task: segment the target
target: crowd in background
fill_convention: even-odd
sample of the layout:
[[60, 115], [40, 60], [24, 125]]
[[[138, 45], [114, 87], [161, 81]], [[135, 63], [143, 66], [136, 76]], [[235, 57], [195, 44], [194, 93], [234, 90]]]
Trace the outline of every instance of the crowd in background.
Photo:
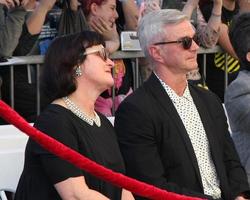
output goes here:
[[[0, 32], [1, 36], [0, 41], [0, 56], [2, 61], [5, 61], [12, 56], [38, 55], [44, 55], [51, 42], [55, 37], [66, 34], [70, 34], [84, 30], [93, 30], [103, 35], [106, 47], [110, 54], [120, 49], [120, 33], [127, 30], [136, 31], [138, 22], [142, 16], [154, 10], [161, 9], [168, 9], [177, 8], [183, 11], [191, 20], [196, 30], [195, 39], [200, 46], [207, 48], [213, 47], [217, 44], [221, 46], [225, 53], [218, 53], [207, 55], [206, 86], [203, 82], [203, 87], [207, 87], [218, 95], [223, 103], [224, 97], [224, 78], [225, 62], [228, 66], [228, 83], [235, 79], [240, 68], [240, 64], [229, 40], [228, 33], [228, 27], [234, 15], [239, 12], [244, 12], [248, 10], [249, 5], [242, 0], [236, 1], [223, 0], [207, 1], [189, 0], [185, 2], [179, 1], [152, 0], [138, 1], [129, 0], [113, 1], [90, 0], [86, 1], [70, 0], [61, 1], [35, 0], [1, 0], [0, 5], [1, 25]], [[28, 76], [34, 77], [35, 69], [22, 66], [15, 70], [14, 76], [15, 82], [15, 107], [27, 120], [32, 121], [36, 118], [35, 107], [36, 97], [35, 93], [36, 83], [34, 79], [28, 80]], [[114, 103], [115, 110], [123, 99], [132, 92], [133, 81], [131, 60], [127, 59], [116, 60], [114, 73], [115, 83], [115, 97]], [[96, 103], [96, 109], [108, 116], [112, 116], [113, 101], [111, 93], [111, 88], [101, 94]], [[1, 96], [6, 102], [10, 102], [9, 93], [10, 90], [9, 69], [3, 66], [0, 70], [1, 79], [3, 79], [1, 90]], [[142, 58], [139, 63], [141, 78], [144, 82], [152, 72], [150, 68], [150, 60]], [[189, 78], [193, 80], [201, 80], [200, 72], [195, 71], [188, 74]], [[203, 64], [203, 57], [199, 55], [198, 59], [201, 73]], [[47, 104], [46, 99], [42, 97], [42, 107]], [[93, 4], [97, 5], [96, 8], [91, 8]], [[227, 52], [227, 62], [225, 58]]]
[[[250, 12], [250, 3], [245, 0], [189, 0], [185, 1], [151, 0], [79, 0], [0, 0], [0, 62], [5, 62], [13, 56], [40, 55], [45, 55], [56, 37], [79, 33], [83, 31], [92, 31], [102, 36], [105, 53], [102, 57], [107, 61], [106, 56], [120, 50], [120, 32], [125, 31], [137, 31], [138, 25], [145, 15], [164, 9], [179, 9], [190, 20], [195, 31], [190, 44], [190, 38], [177, 42], [182, 43], [184, 49], [189, 49], [193, 40], [201, 47], [210, 48], [219, 45], [223, 51], [207, 55], [205, 84], [202, 79], [205, 74], [202, 74], [203, 58], [200, 54], [197, 58], [199, 68], [192, 70], [186, 74], [188, 81], [210, 90], [220, 98], [220, 102], [225, 103], [229, 117], [229, 121], [232, 125], [232, 135], [237, 149], [240, 153], [240, 158], [249, 176], [249, 165], [248, 156], [243, 149], [247, 149], [249, 144], [248, 127], [238, 122], [243, 117], [249, 116], [248, 109], [249, 102], [242, 110], [239, 106], [244, 103], [232, 104], [236, 97], [232, 91], [240, 91], [239, 87], [240, 80], [250, 80], [244, 77], [249, 75], [240, 71], [245, 70], [247, 61], [242, 58], [237, 42], [231, 37], [241, 37], [230, 32], [231, 23], [235, 17], [241, 14]], [[99, 90], [94, 103], [94, 107], [96, 111], [106, 116], [112, 116], [112, 109], [117, 109], [123, 100], [133, 92], [132, 59], [119, 59], [112, 62], [114, 85], [115, 98], [112, 98], [112, 84]], [[15, 109], [26, 119], [30, 122], [36, 121], [36, 82], [35, 77], [36, 67], [19, 66], [14, 71]], [[0, 84], [1, 98], [10, 104], [10, 74], [9, 67], [0, 67]], [[148, 80], [154, 71], [152, 67], [153, 60], [145, 50], [145, 58], [139, 59], [139, 65], [142, 82]], [[42, 110], [52, 101], [42, 90], [41, 105]], [[225, 95], [225, 70], [228, 75], [228, 87]], [[144, 50], [148, 44], [141, 42], [141, 46]], [[248, 102], [250, 97], [246, 97], [242, 102]], [[83, 73], [76, 68], [76, 75]], [[87, 49], [98, 44], [93, 44], [85, 48]], [[102, 40], [97, 39], [100, 46]], [[163, 45], [163, 42], [156, 45]], [[244, 139], [241, 138], [244, 132]], [[34, 77], [29, 80], [29, 76]], [[247, 45], [250, 42], [246, 40]]]

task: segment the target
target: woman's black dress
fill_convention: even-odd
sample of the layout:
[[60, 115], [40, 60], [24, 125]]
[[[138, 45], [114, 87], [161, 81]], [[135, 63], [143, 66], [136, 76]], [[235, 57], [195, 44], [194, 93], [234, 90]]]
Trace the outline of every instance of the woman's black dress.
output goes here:
[[[101, 121], [101, 127], [97, 127], [94, 123], [93, 127], [76, 116], [69, 110], [59, 105], [51, 104], [47, 108], [39, 117], [35, 123], [35, 127], [71, 148], [100, 164], [117, 172], [124, 173], [124, 163], [119, 149], [114, 130], [110, 122], [103, 116], [99, 114]], [[84, 176], [88, 187], [94, 190], [98, 191], [111, 199], [117, 200], [121, 198], [121, 189], [99, 179], [98, 179], [67, 162], [50, 153], [33, 141], [30, 138], [26, 147], [24, 169], [21, 176], [15, 196], [15, 200], [54, 200], [61, 199], [53, 185], [72, 177]]]

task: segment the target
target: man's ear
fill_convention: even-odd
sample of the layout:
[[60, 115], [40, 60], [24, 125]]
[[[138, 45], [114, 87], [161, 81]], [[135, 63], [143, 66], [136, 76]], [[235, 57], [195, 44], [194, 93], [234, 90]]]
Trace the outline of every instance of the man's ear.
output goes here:
[[148, 51], [152, 59], [158, 62], [162, 62], [163, 60], [162, 58], [160, 49], [156, 46], [154, 45], [148, 47]]
[[94, 16], [98, 14], [98, 8], [97, 10], [98, 6], [96, 3], [92, 3], [90, 7], [90, 11]]
[[250, 61], [250, 53], [249, 51], [246, 55], [246, 58], [249, 63]]

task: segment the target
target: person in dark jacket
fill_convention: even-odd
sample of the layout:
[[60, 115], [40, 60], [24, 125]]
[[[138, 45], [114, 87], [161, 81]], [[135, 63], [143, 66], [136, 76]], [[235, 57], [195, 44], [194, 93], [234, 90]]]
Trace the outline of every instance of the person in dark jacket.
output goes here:
[[186, 75], [189, 71], [197, 69], [197, 52], [199, 47], [193, 39], [195, 32], [189, 20], [179, 11], [166, 9], [150, 12], [141, 19], [138, 32], [140, 42], [146, 56], [150, 58], [154, 71], [147, 81], [138, 89], [121, 103], [115, 117], [115, 128], [123, 157], [125, 161], [127, 175], [154, 185], [163, 189], [181, 194], [209, 199], [242, 200], [248, 198], [247, 194], [249, 187], [245, 171], [241, 164], [228, 130], [227, 122], [223, 107], [218, 97], [212, 92], [188, 83]]

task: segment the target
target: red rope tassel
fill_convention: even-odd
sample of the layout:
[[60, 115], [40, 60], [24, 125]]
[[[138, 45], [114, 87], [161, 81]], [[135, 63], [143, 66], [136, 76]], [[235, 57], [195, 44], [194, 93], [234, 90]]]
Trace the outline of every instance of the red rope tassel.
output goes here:
[[105, 181], [109, 182], [118, 187], [124, 188], [128, 190], [137, 195], [145, 197], [150, 199], [161, 200], [200, 200], [200, 198], [195, 198], [182, 195], [166, 191], [145, 183], [136, 180], [125, 176], [123, 174], [114, 172], [112, 170], [108, 169], [85, 157], [79, 153], [73, 150], [31, 126], [16, 112], [7, 105], [7, 104], [0, 100], [0, 115], [3, 119], [12, 124], [32, 138], [35, 141], [52, 153], [65, 160], [66, 160], [81, 169]]

